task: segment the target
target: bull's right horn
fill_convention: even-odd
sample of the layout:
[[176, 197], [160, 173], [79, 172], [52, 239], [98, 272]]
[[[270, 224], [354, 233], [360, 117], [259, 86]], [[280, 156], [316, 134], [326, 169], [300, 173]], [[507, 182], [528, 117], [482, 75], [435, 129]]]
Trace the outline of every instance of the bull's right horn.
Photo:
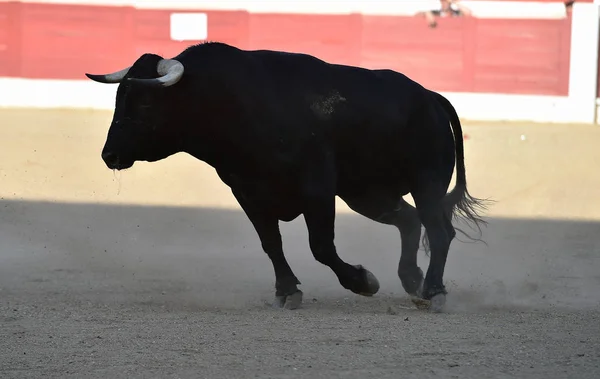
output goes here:
[[161, 59], [157, 65], [157, 71], [160, 76], [159, 78], [146, 79], [134, 78], [128, 78], [129, 81], [135, 82], [151, 86], [168, 87], [174, 85], [182, 78], [185, 69], [182, 63], [174, 59]]
[[128, 72], [131, 66], [121, 70], [113, 73], [101, 75], [88, 74], [88, 73], [85, 74], [88, 78], [94, 81], [107, 84], [120, 83]]

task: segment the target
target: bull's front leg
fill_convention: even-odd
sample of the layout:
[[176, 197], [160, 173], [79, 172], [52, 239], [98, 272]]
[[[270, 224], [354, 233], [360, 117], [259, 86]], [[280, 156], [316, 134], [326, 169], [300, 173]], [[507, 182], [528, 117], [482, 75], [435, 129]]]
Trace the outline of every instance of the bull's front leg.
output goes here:
[[379, 289], [379, 283], [375, 276], [361, 265], [353, 266], [342, 260], [337, 253], [334, 241], [335, 207], [335, 176], [333, 170], [327, 170], [327, 165], [316, 165], [310, 172], [307, 180], [304, 184], [303, 206], [303, 212], [309, 235], [309, 242], [310, 248], [316, 260], [332, 269], [343, 287], [357, 294], [368, 296], [374, 295]]
[[275, 286], [276, 292], [273, 306], [278, 308], [295, 309], [301, 305], [303, 292], [298, 289], [297, 285], [301, 284], [291, 269], [285, 257], [283, 249], [278, 219], [262, 209], [250, 199], [246, 199], [242, 194], [233, 189], [233, 194], [252, 223], [260, 239], [263, 249], [272, 262], [275, 274]]

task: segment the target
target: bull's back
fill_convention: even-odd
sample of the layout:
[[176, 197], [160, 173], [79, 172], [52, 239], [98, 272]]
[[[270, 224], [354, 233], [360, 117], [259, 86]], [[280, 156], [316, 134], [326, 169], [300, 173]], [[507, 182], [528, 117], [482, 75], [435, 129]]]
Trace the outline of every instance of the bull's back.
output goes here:
[[358, 67], [328, 63], [310, 55], [260, 50], [249, 52], [261, 67], [264, 76], [257, 78], [256, 85], [262, 97], [279, 108], [289, 109], [292, 114], [288, 122], [293, 118], [298, 121], [317, 125], [322, 128], [332, 128], [333, 134], [353, 132], [360, 134], [369, 131], [371, 135], [384, 135], [390, 132], [389, 125], [394, 124], [396, 129], [405, 127], [408, 115], [424, 88], [404, 75], [391, 70], [371, 70]]
[[409, 164], [412, 147], [410, 143], [411, 131], [410, 120], [417, 104], [425, 91], [421, 86], [402, 74], [389, 70], [372, 70], [350, 66], [331, 64], [306, 54], [283, 53], [268, 51], [256, 51], [251, 53], [264, 75], [255, 85], [262, 84], [260, 95], [267, 99], [269, 111], [282, 134], [303, 143], [313, 141], [334, 152], [341, 182], [355, 185], [369, 177], [372, 181], [395, 180], [404, 166]]
[[387, 180], [396, 176], [404, 165], [408, 165], [413, 147], [410, 142], [413, 131], [410, 120], [414, 117], [414, 112], [419, 112], [418, 104], [423, 91], [422, 87], [402, 74], [389, 70], [373, 70], [337, 65], [329, 65], [324, 68], [327, 86], [320, 108], [329, 113], [329, 123], [332, 133], [339, 173], [351, 182], [354, 178], [359, 181], [369, 177], [372, 181]]

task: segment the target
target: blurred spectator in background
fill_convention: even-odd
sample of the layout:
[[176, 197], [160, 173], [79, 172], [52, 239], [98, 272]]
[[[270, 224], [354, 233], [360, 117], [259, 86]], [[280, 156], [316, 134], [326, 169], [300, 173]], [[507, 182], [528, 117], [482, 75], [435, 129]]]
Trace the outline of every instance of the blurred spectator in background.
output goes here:
[[419, 12], [420, 15], [424, 15], [428, 23], [431, 28], [435, 28], [437, 25], [436, 17], [448, 17], [471, 16], [471, 11], [467, 7], [463, 5], [457, 0], [440, 0], [440, 8], [424, 12]]
[[575, 1], [576, 0], [566, 0], [564, 3], [566, 10], [569, 11], [571, 10], [572, 6]]

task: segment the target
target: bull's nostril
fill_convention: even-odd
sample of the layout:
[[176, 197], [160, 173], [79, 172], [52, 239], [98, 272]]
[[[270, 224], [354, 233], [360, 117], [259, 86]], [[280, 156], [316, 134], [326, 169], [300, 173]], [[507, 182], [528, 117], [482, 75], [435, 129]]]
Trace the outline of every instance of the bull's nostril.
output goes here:
[[107, 165], [113, 165], [117, 163], [119, 159], [118, 158], [117, 154], [110, 152], [103, 152], [102, 154], [102, 158]]

